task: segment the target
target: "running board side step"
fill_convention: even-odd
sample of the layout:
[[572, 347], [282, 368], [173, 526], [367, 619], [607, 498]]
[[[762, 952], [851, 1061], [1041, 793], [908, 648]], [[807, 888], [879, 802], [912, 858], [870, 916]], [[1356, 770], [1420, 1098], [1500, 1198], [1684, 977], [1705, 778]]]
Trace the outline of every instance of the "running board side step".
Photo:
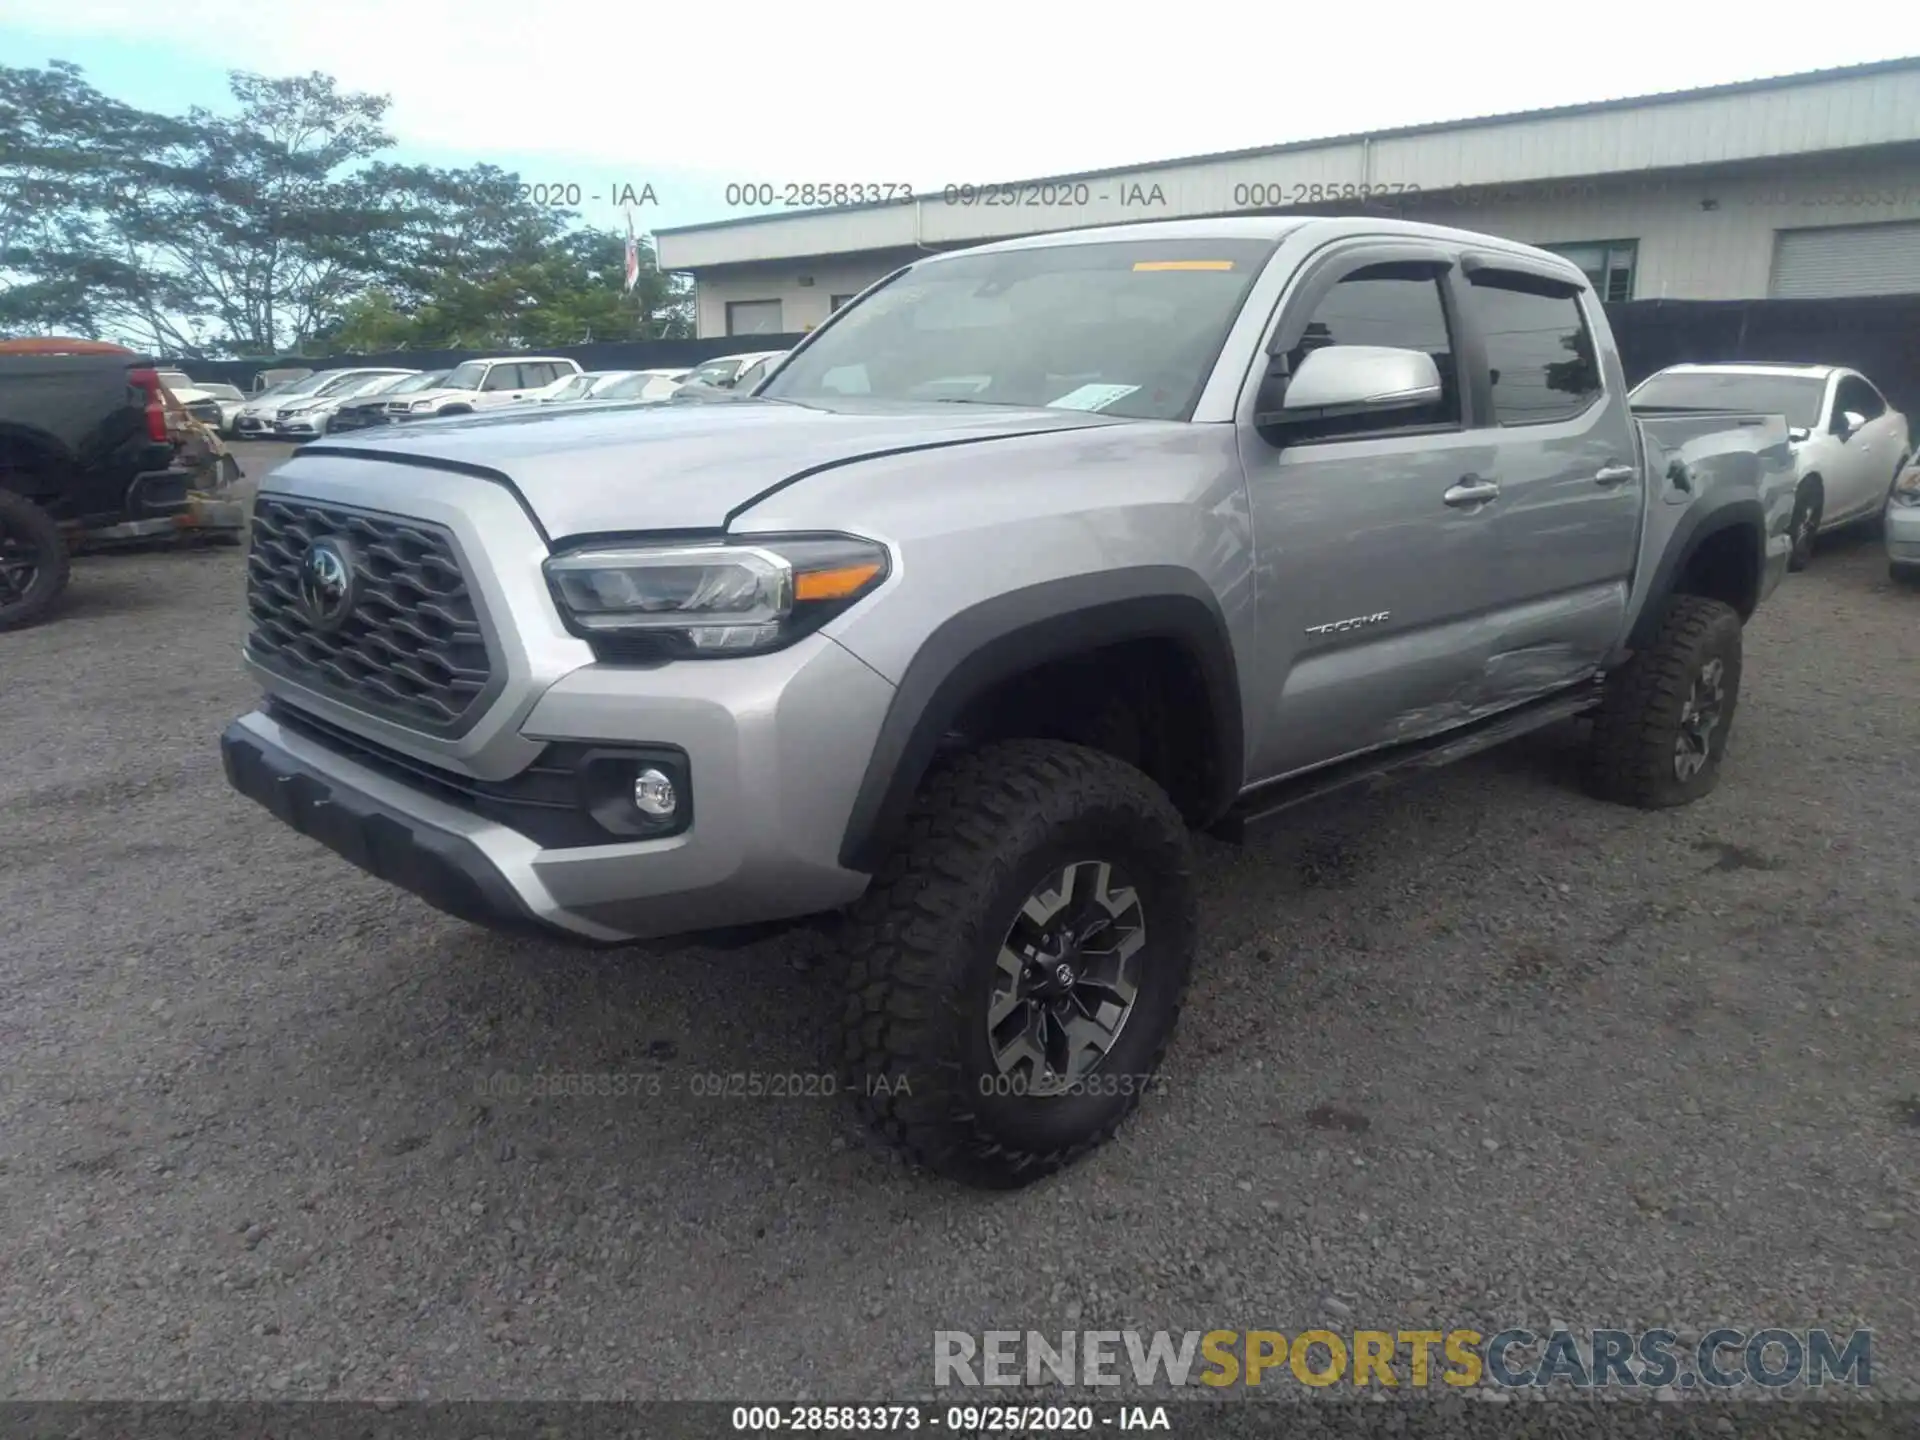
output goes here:
[[1603, 680], [1596, 679], [1433, 737], [1373, 752], [1260, 787], [1245, 794], [1207, 833], [1234, 844], [1252, 831], [1297, 806], [1352, 787], [1380, 790], [1407, 772], [1431, 770], [1501, 744], [1516, 737], [1591, 711], [1602, 697]]

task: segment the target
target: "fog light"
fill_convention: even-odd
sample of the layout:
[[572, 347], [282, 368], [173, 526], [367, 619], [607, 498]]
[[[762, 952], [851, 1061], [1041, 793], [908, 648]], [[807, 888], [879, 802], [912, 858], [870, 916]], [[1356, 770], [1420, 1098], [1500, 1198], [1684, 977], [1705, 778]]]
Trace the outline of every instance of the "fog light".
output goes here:
[[672, 779], [657, 768], [646, 768], [638, 771], [633, 784], [633, 804], [643, 815], [658, 819], [670, 818], [675, 814], [678, 799]]

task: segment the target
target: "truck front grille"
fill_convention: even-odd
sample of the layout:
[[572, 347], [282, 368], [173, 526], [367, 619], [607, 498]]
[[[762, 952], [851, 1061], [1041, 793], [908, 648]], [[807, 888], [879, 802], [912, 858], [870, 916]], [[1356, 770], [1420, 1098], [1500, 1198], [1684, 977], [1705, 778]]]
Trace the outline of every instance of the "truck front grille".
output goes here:
[[[355, 709], [438, 736], [461, 734], [477, 720], [493, 676], [493, 666], [473, 594], [450, 534], [441, 526], [413, 519], [260, 495], [255, 502], [248, 567], [249, 652], [257, 663], [286, 679]], [[351, 559], [351, 607], [342, 619], [316, 611], [311, 593], [303, 593], [303, 567], [315, 543], [330, 538], [346, 542], [337, 551]]]

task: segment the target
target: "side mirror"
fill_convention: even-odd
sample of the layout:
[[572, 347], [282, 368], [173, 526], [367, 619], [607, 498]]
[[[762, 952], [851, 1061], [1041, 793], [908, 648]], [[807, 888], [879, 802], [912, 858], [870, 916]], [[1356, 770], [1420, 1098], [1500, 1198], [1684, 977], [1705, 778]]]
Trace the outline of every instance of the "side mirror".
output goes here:
[[1865, 417], [1858, 411], [1846, 411], [1840, 416], [1836, 425], [1836, 431], [1844, 440], [1863, 428], [1867, 422]]
[[1331, 345], [1310, 352], [1287, 383], [1279, 410], [1257, 415], [1257, 423], [1271, 424], [1367, 413], [1386, 413], [1436, 404], [1442, 397], [1442, 382], [1432, 356], [1420, 351], [1376, 346]]
[[1811, 436], [1811, 431], [1805, 427], [1789, 427], [1787, 434], [1790, 442], [1799, 443], [1808, 440]]

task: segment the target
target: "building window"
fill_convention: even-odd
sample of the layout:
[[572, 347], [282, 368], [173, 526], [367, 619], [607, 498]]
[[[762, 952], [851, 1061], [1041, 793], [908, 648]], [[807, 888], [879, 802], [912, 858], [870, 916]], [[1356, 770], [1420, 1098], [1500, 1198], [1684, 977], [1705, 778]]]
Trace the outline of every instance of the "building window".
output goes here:
[[782, 302], [776, 299], [736, 302], [727, 302], [726, 307], [727, 335], [732, 336], [782, 333]]
[[832, 312], [836, 312], [855, 298], [852, 294], [831, 295], [830, 303]]
[[1629, 240], [1606, 241], [1547, 245], [1540, 247], [1572, 261], [1586, 274], [1597, 295], [1606, 303], [1620, 303], [1632, 300], [1637, 262], [1637, 241]]

